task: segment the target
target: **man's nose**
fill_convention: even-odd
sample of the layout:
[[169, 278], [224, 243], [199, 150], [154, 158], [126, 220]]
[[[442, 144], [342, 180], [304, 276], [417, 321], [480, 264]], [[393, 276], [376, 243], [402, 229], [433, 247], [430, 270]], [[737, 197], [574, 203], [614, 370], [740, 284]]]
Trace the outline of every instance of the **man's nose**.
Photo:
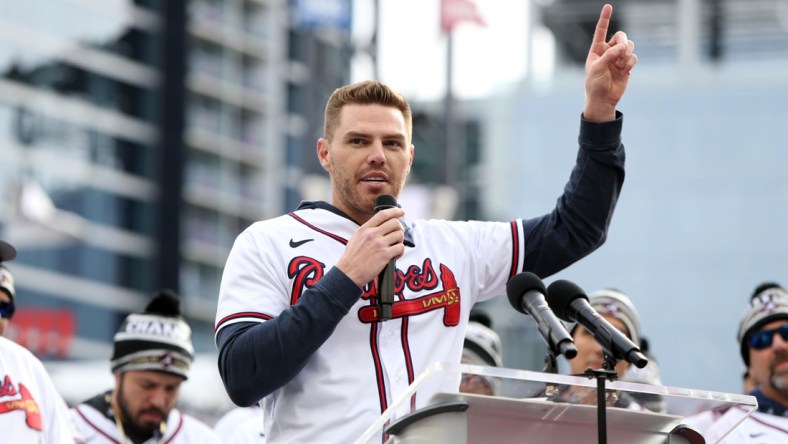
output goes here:
[[370, 145], [369, 162], [373, 164], [377, 164], [381, 165], [386, 162], [385, 151], [382, 141], [375, 141]]
[[159, 409], [164, 410], [167, 404], [168, 399], [168, 395], [166, 391], [162, 390], [154, 390], [149, 397], [149, 401], [153, 407], [154, 406]]

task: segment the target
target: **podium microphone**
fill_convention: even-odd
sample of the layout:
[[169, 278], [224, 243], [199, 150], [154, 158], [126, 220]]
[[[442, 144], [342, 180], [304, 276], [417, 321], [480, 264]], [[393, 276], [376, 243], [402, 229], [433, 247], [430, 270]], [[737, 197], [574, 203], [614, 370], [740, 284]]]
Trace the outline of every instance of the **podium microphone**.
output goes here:
[[[378, 277], [378, 302], [380, 309], [380, 321], [390, 320], [392, 316], [392, 306], [394, 302], [394, 292], [396, 269], [395, 259], [391, 259], [386, 265], [380, 273]], [[380, 195], [375, 200], [374, 213], [387, 209], [398, 207], [397, 201], [395, 197], [390, 195]], [[401, 219], [400, 223], [408, 229]]]
[[612, 325], [595, 310], [590, 304], [588, 298], [581, 288], [571, 282], [564, 280], [557, 280], [549, 285], [547, 289], [549, 307], [563, 320], [569, 322], [577, 322], [591, 332], [606, 353], [614, 359], [626, 361], [641, 369], [648, 363], [648, 359], [641, 353], [639, 347], [632, 342], [626, 335]]
[[511, 278], [506, 286], [508, 299], [513, 307], [519, 312], [530, 315], [536, 322], [540, 333], [553, 355], [563, 354], [568, 359], [575, 358], [577, 350], [569, 333], [550, 308], [545, 299], [546, 290], [543, 282], [536, 274], [529, 272], [522, 272]]

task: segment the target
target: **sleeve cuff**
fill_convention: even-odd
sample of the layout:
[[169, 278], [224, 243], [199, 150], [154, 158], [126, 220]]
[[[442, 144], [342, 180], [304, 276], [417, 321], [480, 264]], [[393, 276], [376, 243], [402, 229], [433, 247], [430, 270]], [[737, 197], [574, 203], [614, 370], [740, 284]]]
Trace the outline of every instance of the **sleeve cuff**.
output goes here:
[[615, 120], [604, 122], [592, 122], [585, 120], [581, 113], [581, 123], [579, 137], [579, 144], [586, 146], [609, 146], [620, 142], [623, 123], [623, 115], [620, 111], [616, 111], [616, 116]]

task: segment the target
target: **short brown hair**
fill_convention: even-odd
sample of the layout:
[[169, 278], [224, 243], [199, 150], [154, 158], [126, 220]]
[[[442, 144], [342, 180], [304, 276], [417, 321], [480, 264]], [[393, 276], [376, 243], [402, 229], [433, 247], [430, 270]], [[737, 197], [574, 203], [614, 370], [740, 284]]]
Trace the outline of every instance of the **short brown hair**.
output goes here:
[[377, 104], [397, 108], [403, 115], [406, 125], [408, 138], [412, 141], [412, 115], [409, 103], [403, 96], [385, 84], [377, 81], [367, 80], [338, 88], [330, 95], [325, 109], [324, 122], [324, 137], [329, 140], [334, 130], [338, 127], [342, 108], [346, 105], [355, 104], [364, 105]]

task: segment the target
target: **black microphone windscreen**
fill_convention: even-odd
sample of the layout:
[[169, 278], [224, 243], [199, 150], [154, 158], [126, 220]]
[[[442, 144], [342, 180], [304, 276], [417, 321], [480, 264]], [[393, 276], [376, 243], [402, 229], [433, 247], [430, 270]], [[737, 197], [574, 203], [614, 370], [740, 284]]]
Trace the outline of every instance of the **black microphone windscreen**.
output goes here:
[[526, 314], [522, 307], [522, 297], [526, 292], [534, 290], [544, 295], [546, 294], [545, 286], [541, 279], [536, 274], [529, 272], [524, 272], [517, 274], [510, 279], [506, 286], [507, 296], [512, 306], [518, 311]]
[[384, 195], [386, 194], [378, 196], [375, 200], [375, 212], [379, 211], [382, 209], [397, 207], [397, 201], [395, 197], [390, 195]]
[[588, 299], [583, 290], [575, 284], [566, 280], [556, 280], [547, 287], [547, 303], [551, 310], [561, 319], [567, 322], [575, 322], [575, 319], [571, 319], [570, 312], [571, 303], [576, 299], [581, 298]]

